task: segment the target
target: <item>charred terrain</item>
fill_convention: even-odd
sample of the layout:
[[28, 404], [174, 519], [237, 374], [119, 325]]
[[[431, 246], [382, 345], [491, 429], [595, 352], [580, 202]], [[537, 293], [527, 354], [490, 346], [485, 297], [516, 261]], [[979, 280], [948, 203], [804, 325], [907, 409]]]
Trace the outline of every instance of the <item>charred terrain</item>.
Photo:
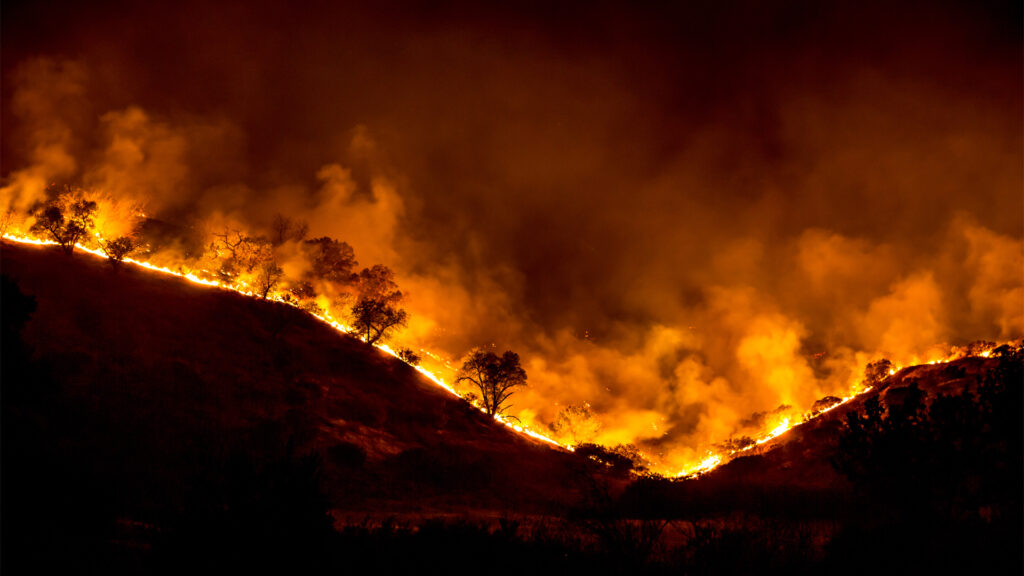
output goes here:
[[698, 573], [947, 571], [984, 568], [1021, 571], [1022, 384], [1020, 347], [1004, 346], [990, 357], [905, 368], [868, 392], [699, 478], [677, 481], [606, 465], [516, 434], [417, 374], [412, 368], [294, 308], [195, 285], [128, 265], [116, 270], [97, 257], [3, 243], [3, 568], [28, 565], [122, 572], [340, 569], [358, 573], [476, 572], [485, 564], [490, 572]]

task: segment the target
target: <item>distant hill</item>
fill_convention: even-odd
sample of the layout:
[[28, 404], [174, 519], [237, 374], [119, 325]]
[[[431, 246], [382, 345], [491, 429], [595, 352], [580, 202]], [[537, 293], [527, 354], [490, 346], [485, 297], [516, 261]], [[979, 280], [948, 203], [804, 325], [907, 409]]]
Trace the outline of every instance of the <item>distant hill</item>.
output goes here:
[[104, 260], [87, 255], [64, 256], [57, 249], [2, 243], [2, 271], [37, 303], [21, 335], [32, 356], [24, 382], [4, 382], [5, 466], [21, 451], [33, 450], [39, 460], [56, 461], [108, 491], [109, 503], [130, 521], [145, 521], [145, 511], [161, 512], [186, 506], [190, 488], [239, 453], [255, 463], [285, 454], [320, 454], [323, 485], [337, 520], [377, 516], [536, 513], [562, 509], [576, 501], [572, 455], [517, 434], [431, 383], [409, 366], [290, 307], [211, 288], [127, 265], [115, 272]]

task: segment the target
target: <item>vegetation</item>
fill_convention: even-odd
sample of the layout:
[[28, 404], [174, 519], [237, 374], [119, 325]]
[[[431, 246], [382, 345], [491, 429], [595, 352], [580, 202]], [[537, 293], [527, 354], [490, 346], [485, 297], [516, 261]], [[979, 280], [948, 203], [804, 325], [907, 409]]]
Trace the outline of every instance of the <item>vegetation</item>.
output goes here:
[[[831, 553], [838, 563], [857, 556], [866, 543], [879, 554], [913, 559], [913, 563], [893, 567], [906, 570], [968, 570], [974, 562], [989, 563], [1001, 558], [1020, 543], [1023, 522], [1021, 488], [1024, 483], [1024, 424], [1020, 408], [1024, 401], [1024, 351], [1013, 347], [975, 390], [965, 386], [958, 394], [942, 394], [930, 401], [915, 381], [902, 389], [889, 388], [885, 405], [878, 395], [866, 401], [863, 412], [848, 413], [833, 464], [855, 487], [858, 503], [839, 537], [832, 544]], [[903, 546], [925, 545], [935, 554], [907, 554]]]
[[472, 352], [460, 369], [457, 382], [468, 382], [474, 385], [480, 393], [480, 400], [487, 415], [500, 415], [509, 407], [505, 404], [517, 387], [526, 386], [527, 374], [521, 366], [518, 354], [507, 350], [500, 357], [493, 352], [477, 349]]
[[889, 377], [893, 367], [892, 363], [887, 359], [882, 359], [868, 363], [865, 369], [863, 382], [866, 387], [875, 387], [880, 385]]
[[305, 221], [296, 220], [282, 214], [278, 213], [274, 218], [271, 226], [272, 230], [272, 245], [279, 246], [289, 241], [293, 241], [300, 242], [305, 239], [309, 229], [308, 225]]
[[647, 467], [644, 460], [637, 447], [632, 444], [620, 444], [610, 448], [596, 444], [584, 443], [577, 446], [575, 454], [580, 457], [588, 458], [610, 468], [614, 472], [621, 474], [632, 472], [645, 472]]
[[[69, 186], [60, 187], [59, 195], [54, 199], [38, 207], [35, 212], [35, 222], [29, 230], [36, 234], [44, 234], [59, 244], [66, 254], [73, 253], [75, 245], [89, 234], [94, 226], [93, 217], [97, 209], [97, 203], [86, 198], [83, 191]], [[49, 192], [54, 193], [53, 188]]]
[[231, 280], [241, 272], [250, 273], [259, 266], [273, 259], [273, 246], [267, 238], [250, 236], [236, 229], [225, 227], [223, 232], [212, 234], [215, 240], [210, 245], [209, 250], [215, 258], [220, 260], [221, 266], [218, 272], [226, 280]]
[[102, 251], [107, 257], [112, 267], [117, 270], [125, 257], [129, 255], [137, 248], [134, 239], [129, 236], [122, 236], [110, 241], [100, 241], [100, 247]]
[[326, 236], [304, 241], [303, 246], [310, 263], [310, 270], [307, 276], [308, 280], [317, 280], [329, 282], [341, 286], [346, 286], [355, 282], [358, 278], [353, 271], [357, 264], [353, 248], [349, 244]]
[[257, 271], [255, 282], [256, 293], [265, 300], [272, 290], [276, 287], [283, 277], [284, 273], [282, 269], [278, 264], [271, 259], [260, 264]]
[[408, 316], [406, 311], [397, 306], [404, 297], [394, 281], [394, 274], [387, 266], [376, 265], [360, 272], [357, 277], [358, 297], [350, 312], [353, 328], [368, 343], [372, 345], [388, 336], [397, 329], [406, 325]]
[[407, 347], [402, 347], [398, 352], [398, 357], [410, 365], [415, 366], [419, 364], [421, 358], [416, 352], [411, 349]]

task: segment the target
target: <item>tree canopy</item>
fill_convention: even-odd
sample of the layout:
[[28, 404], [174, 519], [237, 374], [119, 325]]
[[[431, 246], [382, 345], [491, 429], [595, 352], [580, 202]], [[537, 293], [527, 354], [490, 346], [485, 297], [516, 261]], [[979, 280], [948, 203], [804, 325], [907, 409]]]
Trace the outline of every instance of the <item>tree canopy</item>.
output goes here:
[[484, 409], [489, 415], [498, 415], [508, 408], [505, 404], [516, 388], [527, 385], [527, 374], [521, 366], [518, 354], [506, 350], [500, 357], [493, 352], [477, 349], [471, 353], [460, 369], [457, 382], [470, 382], [479, 390]]
[[71, 254], [76, 244], [86, 236], [94, 227], [93, 217], [98, 207], [96, 202], [86, 198], [81, 190], [65, 187], [62, 193], [53, 200], [40, 206], [35, 214], [36, 222], [31, 226], [30, 231], [37, 234], [47, 234], [62, 247], [65, 253]]

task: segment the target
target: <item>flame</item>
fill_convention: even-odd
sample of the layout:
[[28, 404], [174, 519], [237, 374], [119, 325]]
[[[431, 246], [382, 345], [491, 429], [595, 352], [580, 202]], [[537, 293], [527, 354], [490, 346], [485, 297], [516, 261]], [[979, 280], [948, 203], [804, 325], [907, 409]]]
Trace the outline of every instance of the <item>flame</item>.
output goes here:
[[[144, 261], [131, 258], [124, 258], [123, 262], [155, 272], [174, 276], [202, 286], [229, 290], [248, 297], [261, 298], [246, 283], [236, 280], [233, 284], [199, 276], [194, 271], [176, 270]], [[523, 436], [569, 451], [573, 451], [573, 447], [561, 444], [553, 439], [522, 424], [515, 423], [503, 415], [495, 415], [493, 419], [507, 428]], [[359, 338], [365, 342], [365, 339], [354, 335], [350, 326], [333, 318], [329, 312], [318, 314], [303, 310], [292, 301], [286, 300], [278, 293], [271, 293], [267, 299], [294, 307], [321, 321], [339, 332]], [[57, 242], [11, 232], [3, 235], [4, 239], [17, 243], [41, 246], [56, 246]], [[458, 392], [439, 375], [421, 366], [411, 366], [427, 379], [456, 397], [461, 398]], [[75, 244], [76, 249], [100, 258], [109, 259], [102, 251], [79, 244]], [[374, 343], [376, 348], [400, 361], [405, 362], [389, 345], [382, 343]], [[432, 358], [441, 360], [436, 354], [428, 353]], [[102, 239], [98, 232], [95, 237]], [[483, 412], [483, 408], [475, 407]]]
[[[749, 445], [739, 449], [716, 452], [709, 451], [702, 460], [692, 466], [685, 467], [673, 475], [678, 478], [694, 478], [706, 473], [728, 462], [734, 457], [763, 445], [804, 423], [811, 421], [847, 403], [856, 398], [872, 391], [874, 387], [868, 387], [862, 390], [852, 391], [839, 402], [824, 409], [805, 413], [802, 422], [792, 422], [790, 418], [785, 418], [771, 430]], [[890, 378], [910, 366], [943, 364], [971, 356], [989, 358], [997, 345], [989, 342], [982, 351], [972, 350], [966, 347], [954, 347], [947, 355], [925, 359], [915, 358], [906, 366], [895, 365], [887, 372]]]
[[[837, 403], [824, 409], [805, 413], [801, 422], [794, 422], [790, 417], [784, 417], [770, 430], [745, 447], [732, 450], [708, 451], [699, 462], [668, 475], [678, 478], [693, 478], [707, 473], [729, 462], [736, 456], [763, 446], [798, 426], [815, 419], [874, 389], [869, 387], [859, 390], [854, 389]], [[198, 285], [228, 290], [250, 297], [260, 298], [244, 281], [237, 279], [230, 283], [211, 278], [207, 270], [177, 270], [132, 258], [125, 258], [123, 262], [155, 272], [175, 276]], [[495, 415], [494, 420], [516, 433], [567, 451], [573, 451], [574, 447], [559, 442], [503, 415]], [[945, 356], [926, 359], [912, 358], [908, 366], [942, 364], [973, 355], [989, 359], [995, 346], [994, 342], [981, 351], [972, 351], [964, 347], [953, 348], [951, 352]], [[270, 293], [267, 299], [297, 308], [342, 333], [359, 338], [365, 342], [364, 338], [354, 334], [350, 326], [336, 319], [328, 312], [316, 313], [301, 309], [295, 301], [284, 299], [280, 293]], [[414, 369], [427, 379], [453, 396], [462, 399], [458, 391], [437, 373], [418, 365], [412, 365]], [[13, 242], [40, 246], [57, 245], [57, 242], [8, 231], [2, 238]], [[435, 353], [420, 349], [422, 353], [448, 370], [454, 369], [448, 361]], [[374, 347], [401, 361], [406, 362], [388, 344], [376, 343]], [[109, 258], [101, 251], [76, 243], [77, 250], [105, 259]], [[890, 378], [903, 370], [905, 366], [893, 365], [888, 374]], [[482, 407], [473, 405], [476, 409], [486, 413]], [[102, 239], [98, 232], [95, 237]]]

